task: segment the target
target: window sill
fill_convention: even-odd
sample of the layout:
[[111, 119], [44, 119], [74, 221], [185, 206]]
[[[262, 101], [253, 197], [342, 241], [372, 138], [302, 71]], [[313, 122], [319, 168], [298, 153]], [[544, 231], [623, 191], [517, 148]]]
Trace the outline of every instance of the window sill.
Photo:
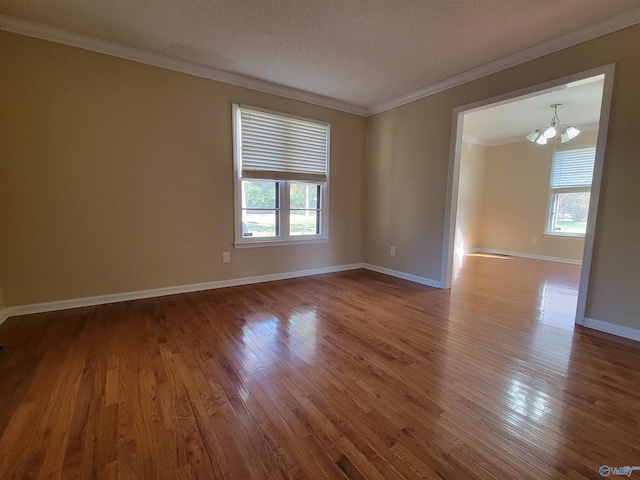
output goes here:
[[568, 238], [579, 239], [583, 239], [585, 238], [585, 234], [577, 233], [552, 233], [546, 232], [542, 235], [549, 237], [557, 237]]
[[315, 238], [311, 239], [280, 240], [268, 241], [252, 241], [234, 242], [234, 248], [237, 249], [261, 247], [268, 247], [289, 246], [298, 245], [317, 244], [328, 243], [329, 239], [327, 238]]

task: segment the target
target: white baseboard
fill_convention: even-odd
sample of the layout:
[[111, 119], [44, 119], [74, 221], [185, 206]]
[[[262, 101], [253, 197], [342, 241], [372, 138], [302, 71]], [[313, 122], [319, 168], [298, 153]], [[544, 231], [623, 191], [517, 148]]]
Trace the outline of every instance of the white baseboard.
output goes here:
[[335, 266], [281, 273], [209, 282], [123, 293], [80, 298], [51, 302], [9, 307], [3, 308], [0, 318], [0, 324], [8, 317], [61, 310], [112, 303], [186, 293], [244, 285], [316, 275], [358, 269], [367, 267], [362, 263]]
[[583, 261], [579, 260], [571, 259], [559, 257], [545, 256], [515, 252], [496, 249], [482, 248], [474, 248], [472, 249], [466, 249], [464, 254], [471, 253], [478, 253], [482, 252], [486, 253], [510, 256], [532, 259], [539, 260], [550, 261], [570, 264], [581, 265]]
[[[0, 325], [10, 316], [24, 315], [97, 305], [177, 294], [274, 281], [357, 269], [362, 268], [436, 288], [441, 288], [440, 282], [435, 280], [406, 273], [366, 263], [351, 264], [298, 271], [218, 281], [124, 293], [81, 298], [52, 302], [10, 307], [0, 310]], [[637, 341], [640, 341], [640, 330], [622, 326], [590, 318], [585, 318], [584, 323], [585, 327]], [[499, 251], [476, 250], [491, 253], [510, 254]]]
[[209, 282], [179, 286], [89, 297], [10, 307], [6, 307], [0, 311], [0, 325], [7, 317], [55, 311], [83, 307], [156, 297], [215, 289], [309, 276], [364, 268], [370, 270], [433, 287], [440, 288], [440, 282], [430, 279], [365, 263], [350, 264], [297, 271]]
[[583, 326], [603, 332], [618, 336], [637, 341], [640, 341], [640, 330], [611, 323], [591, 318], [585, 317]]
[[384, 274], [407, 280], [415, 282], [421, 284], [437, 288], [441, 288], [441, 282], [435, 280], [406, 273], [370, 264], [364, 264], [363, 268]]

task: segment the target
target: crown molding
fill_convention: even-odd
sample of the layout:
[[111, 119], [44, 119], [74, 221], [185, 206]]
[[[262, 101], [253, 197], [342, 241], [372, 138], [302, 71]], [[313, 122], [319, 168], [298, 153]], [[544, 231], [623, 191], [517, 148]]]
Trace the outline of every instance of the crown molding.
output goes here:
[[367, 109], [334, 99], [289, 87], [241, 75], [235, 74], [151, 52], [48, 26], [0, 14], [0, 29], [10, 32], [53, 42], [158, 67], [187, 74], [283, 97], [362, 116], [367, 116]]
[[640, 6], [599, 22], [589, 25], [523, 50], [435, 83], [367, 109], [367, 116], [374, 115], [397, 107], [441, 92], [449, 89], [498, 72], [587, 41], [640, 23]]
[[550, 40], [464, 72], [369, 108], [361, 107], [320, 95], [265, 81], [208, 67], [190, 62], [64, 30], [0, 14], [0, 30], [41, 39], [141, 63], [258, 91], [366, 117], [371, 116], [498, 72], [587, 41], [640, 23], [640, 6], [599, 22], [581, 28]]
[[[488, 147], [523, 142], [528, 142], [525, 135], [521, 135], [513, 137], [509, 137], [487, 140], [463, 134], [462, 140], [467, 143]], [[595, 131], [599, 130], [599, 123], [583, 125], [573, 125], [583, 133]]]
[[471, 136], [472, 135], [465, 134], [463, 133], [462, 137], [462, 141], [465, 143], [482, 146], [489, 146], [490, 141]]

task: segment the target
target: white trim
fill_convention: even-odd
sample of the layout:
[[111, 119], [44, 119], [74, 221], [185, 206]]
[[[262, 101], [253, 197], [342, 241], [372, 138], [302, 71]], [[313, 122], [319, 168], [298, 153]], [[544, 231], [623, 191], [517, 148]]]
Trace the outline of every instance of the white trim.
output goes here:
[[640, 341], [640, 330], [611, 323], [591, 318], [585, 317], [583, 326], [588, 328], [636, 341]]
[[10, 307], [6, 307], [2, 312], [6, 317], [62, 310], [150, 298], [209, 290], [244, 285], [296, 278], [357, 269], [366, 268], [365, 264], [359, 263], [349, 264], [273, 274], [224, 280], [194, 284], [114, 294], [80, 298], [51, 302]]
[[217, 281], [123, 293], [80, 298], [51, 302], [10, 307], [6, 307], [0, 311], [0, 325], [7, 317], [55, 311], [135, 300], [187, 293], [281, 280], [359, 269], [365, 269], [415, 282], [421, 284], [439, 288], [439, 282], [422, 277], [364, 263], [349, 264], [273, 274]]
[[[271, 241], [267, 240], [263, 241], [253, 241], [234, 242], [234, 249], [239, 249], [259, 247], [277, 247], [281, 246], [304, 245], [320, 244], [329, 242], [329, 238], [321, 238], [318, 236], [312, 236], [315, 237], [310, 239], [306, 238], [294, 237], [289, 237], [290, 239], [281, 241], [277, 240]], [[267, 239], [272, 237], [261, 237]], [[250, 238], [260, 238], [258, 237], [247, 237]]]
[[428, 286], [437, 288], [441, 288], [441, 283], [435, 280], [398, 271], [370, 264], [364, 264], [363, 268], [380, 273], [392, 276], [417, 283]]
[[499, 59], [453, 76], [449, 78], [372, 107], [367, 110], [367, 116], [371, 116], [438, 93], [469, 82], [533, 60], [561, 50], [634, 25], [640, 23], [640, 6], [601, 21], [578, 29], [550, 40]]
[[597, 76], [604, 75], [604, 79], [595, 162], [582, 263], [582, 267], [578, 292], [575, 323], [580, 325], [584, 323], [591, 265], [593, 254], [595, 233], [604, 159], [612, 98], [615, 64], [608, 64], [525, 88], [468, 104], [453, 108], [451, 142], [449, 162], [449, 174], [448, 179], [442, 254], [441, 281], [443, 288], [450, 288], [452, 279], [458, 188], [464, 113], [494, 104], [533, 96], [540, 92], [573, 82]]
[[[612, 73], [615, 69], [615, 63], [611, 63], [568, 75], [563, 77], [554, 79], [538, 84], [529, 86], [513, 91], [508, 92], [456, 107], [453, 110], [454, 114], [480, 111], [493, 106], [530, 98], [552, 91], [558, 90], [566, 85], [595, 77]], [[603, 85], [603, 91], [606, 91], [606, 85]], [[600, 121], [598, 125], [600, 128]]]
[[582, 264], [581, 260], [572, 259], [560, 257], [546, 256], [509, 251], [497, 249], [481, 248], [474, 248], [472, 249], [466, 249], [464, 254], [480, 253], [484, 253], [501, 255], [524, 258], [538, 260], [550, 261], [554, 262], [578, 265]]
[[[434, 280], [386, 268], [364, 263], [356, 263], [332, 267], [328, 267], [291, 272], [211, 282], [117, 294], [81, 298], [61, 301], [10, 307], [6, 307], [0, 310], [0, 326], [9, 317], [106, 304], [185, 293], [280, 280], [359, 269], [363, 268], [369, 270], [440, 289], [440, 283]], [[584, 318], [585, 327], [633, 340], [640, 341], [640, 330], [590, 318]], [[487, 249], [471, 249], [466, 252], [481, 251], [492, 253], [501, 253], [495, 250], [491, 252]]]
[[[329, 239], [329, 195], [330, 173], [331, 123], [262, 108], [234, 103], [232, 107], [234, 184], [234, 249], [244, 248], [282, 246], [327, 243]], [[273, 209], [277, 217], [280, 231], [278, 236], [266, 237], [243, 237], [242, 216], [244, 206], [242, 198], [242, 182], [253, 178], [243, 177], [242, 152], [242, 132], [241, 122], [243, 109], [263, 112], [278, 117], [292, 118], [321, 126], [326, 129], [326, 161], [325, 165], [326, 179], [322, 181], [289, 179], [268, 176], [256, 177], [256, 179], [276, 183], [278, 199], [277, 203], [278, 207]], [[320, 187], [319, 204], [317, 211], [320, 216], [320, 233], [311, 235], [290, 235], [290, 187], [292, 183], [304, 183]], [[275, 176], [281, 172], [274, 172]]]
[[[487, 140], [481, 139], [464, 134], [462, 139], [467, 143], [474, 144], [487, 147], [496, 146], [515, 143], [524, 142], [530, 143], [523, 134], [522, 135], [491, 140]], [[587, 125], [574, 125], [580, 129], [581, 133], [589, 132], [598, 130], [598, 124], [591, 124]], [[573, 146], [568, 144], [567, 148], [571, 148]]]
[[439, 93], [446, 90], [587, 41], [640, 23], [640, 6], [617, 15], [573, 31], [550, 40], [488, 63], [369, 108], [354, 105], [334, 99], [261, 80], [227, 72], [147, 51], [110, 42], [96, 38], [0, 14], [0, 29], [11, 32], [129, 60], [267, 93], [366, 117]]
[[489, 146], [489, 141], [482, 139], [477, 138], [467, 134], [463, 134], [462, 139], [463, 142], [470, 144], [478, 145], [483, 146]]
[[542, 236], [545, 237], [555, 238], [584, 239], [585, 235], [580, 233], [562, 232], [543, 232]]
[[581, 272], [577, 301], [576, 324], [583, 324], [586, 316], [587, 299], [594, 246], [598, 207], [600, 198], [603, 168], [607, 139], [613, 90], [615, 70], [615, 64], [610, 64], [602, 68], [605, 75], [602, 94], [601, 110], [599, 124], [600, 126], [596, 143], [596, 150], [587, 223], [583, 253], [583, 266]]
[[11, 32], [112, 56], [225, 83], [308, 103], [362, 116], [367, 116], [367, 108], [346, 103], [338, 100], [266, 81], [235, 74], [155, 53], [60, 29], [0, 14], [0, 29]]
[[445, 214], [443, 234], [443, 246], [440, 283], [443, 288], [451, 288], [453, 273], [453, 258], [455, 254], [455, 248], [454, 248], [456, 224], [458, 205], [458, 198], [460, 169], [462, 146], [463, 123], [464, 113], [463, 107], [458, 107], [453, 110], [450, 146], [450, 152], [445, 209]]

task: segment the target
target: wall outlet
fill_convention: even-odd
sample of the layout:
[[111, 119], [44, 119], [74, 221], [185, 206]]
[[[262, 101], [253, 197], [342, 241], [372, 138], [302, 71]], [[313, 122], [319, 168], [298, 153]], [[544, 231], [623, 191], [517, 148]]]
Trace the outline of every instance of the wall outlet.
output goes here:
[[538, 237], [534, 237], [536, 236], [532, 237], [532, 242], [533, 244], [537, 244], [538, 240]]
[[230, 252], [223, 252], [223, 263], [231, 263]]
[[395, 256], [396, 252], [395, 246], [391, 246], [390, 249], [390, 254], [391, 256]]

